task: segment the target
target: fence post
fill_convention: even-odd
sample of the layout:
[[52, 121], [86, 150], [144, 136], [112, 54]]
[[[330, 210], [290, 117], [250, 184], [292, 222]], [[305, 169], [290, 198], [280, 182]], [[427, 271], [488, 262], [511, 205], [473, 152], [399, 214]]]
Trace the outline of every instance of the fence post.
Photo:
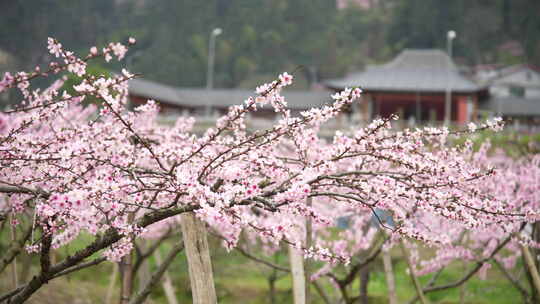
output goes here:
[[294, 304], [305, 304], [306, 298], [306, 286], [303, 261], [303, 254], [299, 250], [294, 247], [290, 245], [289, 248], [289, 254], [291, 270], [291, 273], [293, 281], [293, 288]]
[[397, 304], [396, 288], [395, 284], [395, 280], [393, 270], [392, 262], [390, 252], [387, 250], [383, 249], [382, 252], [383, 261], [386, 280], [388, 288], [389, 304]]
[[205, 223], [198, 219], [193, 212], [181, 214], [181, 224], [188, 265], [193, 301], [194, 304], [213, 304], [217, 303], [211, 262], [208, 243], [207, 239]]
[[[305, 300], [306, 304], [311, 304], [311, 275], [312, 269], [311, 264], [312, 264], [310, 259], [305, 259], [304, 262], [305, 287]], [[313, 231], [312, 218], [308, 217], [306, 220], [306, 237], [305, 246], [308, 250], [312, 246], [313, 240]], [[310, 209], [312, 206], [312, 198], [308, 198], [306, 202], [307, 205]]]

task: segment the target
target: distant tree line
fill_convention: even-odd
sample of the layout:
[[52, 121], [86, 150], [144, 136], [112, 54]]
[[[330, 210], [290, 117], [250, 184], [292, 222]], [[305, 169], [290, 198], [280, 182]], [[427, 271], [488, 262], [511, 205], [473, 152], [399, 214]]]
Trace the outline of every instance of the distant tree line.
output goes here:
[[[466, 64], [527, 62], [540, 65], [540, 1], [531, 0], [457, 1], [419, 0], [404, 1], [390, 0], [371, 1], [374, 6], [369, 9], [350, 7], [344, 10], [337, 9], [334, 0], [217, 0], [203, 1], [191, 0], [179, 1], [117, 0], [112, 7], [109, 0], [78, 1], [60, 0], [39, 0], [35, 1], [1, 1], [0, 6], [0, 51], [10, 54], [16, 62], [10, 64], [20, 69], [28, 68], [48, 61], [41, 52], [48, 36], [56, 36], [68, 49], [83, 52], [89, 44], [100, 45], [107, 41], [125, 39], [129, 36], [136, 37], [139, 43], [125, 61], [131, 70], [145, 74], [146, 78], [181, 86], [205, 86], [209, 34], [215, 26], [223, 29], [223, 34], [217, 38], [216, 51], [215, 84], [219, 87], [252, 87], [281, 71], [304, 67], [297, 74], [299, 87], [321, 78], [337, 77], [370, 63], [387, 60], [404, 48], [446, 48], [446, 31], [453, 28], [458, 34], [454, 49], [455, 56]], [[510, 54], [499, 46], [510, 41], [518, 42], [523, 48], [523, 55]]]

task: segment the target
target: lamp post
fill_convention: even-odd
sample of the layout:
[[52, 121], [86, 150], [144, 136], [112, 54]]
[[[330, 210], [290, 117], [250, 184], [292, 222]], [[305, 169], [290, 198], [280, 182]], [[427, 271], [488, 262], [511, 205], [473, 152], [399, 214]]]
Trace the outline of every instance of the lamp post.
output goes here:
[[213, 87], [213, 79], [214, 67], [215, 47], [215, 43], [216, 37], [222, 33], [222, 29], [220, 28], [214, 28], [210, 34], [209, 45], [208, 64], [206, 89], [212, 89]]
[[451, 87], [450, 78], [451, 74], [452, 52], [452, 43], [456, 36], [456, 32], [452, 30], [447, 32], [447, 55], [448, 53], [447, 72], [446, 90], [445, 99], [445, 107], [444, 124], [449, 125], [451, 118]]

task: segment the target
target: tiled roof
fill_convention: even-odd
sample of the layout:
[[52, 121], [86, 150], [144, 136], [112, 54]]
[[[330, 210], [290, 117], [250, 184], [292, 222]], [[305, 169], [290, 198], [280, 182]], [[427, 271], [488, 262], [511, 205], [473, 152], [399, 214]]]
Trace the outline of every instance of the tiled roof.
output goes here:
[[449, 58], [445, 52], [438, 50], [411, 50], [405, 50], [390, 62], [382, 65], [368, 67], [365, 71], [352, 73], [341, 79], [333, 79], [324, 82], [326, 86], [336, 89], [347, 87], [360, 87], [368, 91], [430, 92], [445, 92], [448, 81], [453, 92], [461, 92], [465, 93], [478, 91], [484, 89], [466, 78], [459, 73], [455, 65]]
[[[142, 79], [133, 79], [129, 81], [129, 91], [131, 95], [139, 96], [174, 105], [193, 107], [204, 107], [208, 106], [217, 107], [228, 107], [236, 104], [240, 104], [250, 96], [255, 96], [254, 92], [249, 90], [235, 89], [215, 89], [209, 90], [202, 88], [191, 88], [173, 87]], [[314, 91], [284, 90], [282, 93], [288, 103], [289, 108], [298, 110], [307, 109], [320, 106], [327, 103], [331, 100], [329, 91]]]

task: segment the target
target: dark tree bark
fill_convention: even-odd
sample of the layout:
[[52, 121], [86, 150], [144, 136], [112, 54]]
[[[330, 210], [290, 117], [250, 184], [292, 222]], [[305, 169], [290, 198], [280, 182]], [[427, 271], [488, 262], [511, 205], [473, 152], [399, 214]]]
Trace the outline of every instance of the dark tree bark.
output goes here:
[[359, 299], [358, 303], [363, 304], [369, 304], [368, 290], [368, 286], [370, 278], [370, 273], [369, 264], [366, 264], [366, 265], [362, 267], [359, 273], [360, 285], [360, 292]]

